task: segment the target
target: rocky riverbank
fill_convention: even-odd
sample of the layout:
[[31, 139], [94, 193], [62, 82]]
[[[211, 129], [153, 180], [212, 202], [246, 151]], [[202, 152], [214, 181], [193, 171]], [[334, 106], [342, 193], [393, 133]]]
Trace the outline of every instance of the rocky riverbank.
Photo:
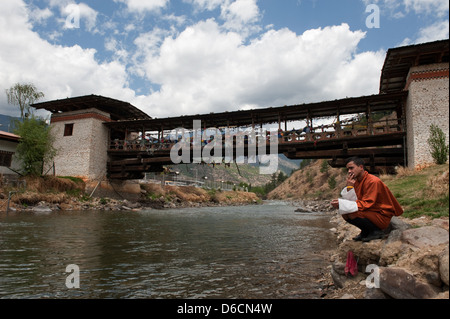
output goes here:
[[[75, 198], [67, 198], [62, 201], [57, 203], [45, 201], [41, 201], [33, 205], [24, 205], [11, 202], [9, 210], [10, 213], [18, 212], [43, 213], [49, 213], [57, 211], [136, 211], [154, 209], [189, 208], [202, 207], [244, 205], [260, 204], [255, 194], [255, 198], [252, 196], [246, 196], [246, 199], [238, 200], [237, 199], [220, 202], [211, 201], [197, 202], [184, 202], [176, 199], [168, 201], [166, 198], [160, 198], [153, 200], [144, 199], [136, 201], [112, 199], [108, 198], [94, 198], [86, 200]], [[230, 197], [232, 195], [224, 195]]]
[[9, 193], [10, 196], [8, 212], [17, 212], [48, 213], [54, 211], [85, 211], [89, 210], [116, 211], [133, 211], [152, 209], [182, 208], [216, 206], [227, 206], [257, 204], [262, 201], [253, 192], [209, 190], [193, 187], [164, 186], [152, 184], [140, 184], [136, 183], [132, 185], [133, 193], [105, 190], [96, 189], [96, 196], [88, 196], [92, 191], [86, 192], [84, 183], [78, 183], [65, 179], [54, 177], [29, 181], [26, 189], [11, 190], [6, 188], [0, 189], [0, 199], [4, 207], [1, 211], [6, 211]]
[[[326, 299], [449, 299], [449, 218], [432, 219], [427, 217], [412, 219], [394, 217], [384, 239], [376, 240], [366, 243], [351, 240], [360, 232], [357, 228], [347, 223], [339, 216], [334, 216], [330, 219], [336, 226], [331, 231], [336, 234], [338, 249], [330, 255], [330, 264], [322, 297]], [[349, 250], [351, 251], [357, 261], [358, 273], [353, 276], [346, 272], [346, 263]], [[373, 273], [367, 268], [376, 269]]]

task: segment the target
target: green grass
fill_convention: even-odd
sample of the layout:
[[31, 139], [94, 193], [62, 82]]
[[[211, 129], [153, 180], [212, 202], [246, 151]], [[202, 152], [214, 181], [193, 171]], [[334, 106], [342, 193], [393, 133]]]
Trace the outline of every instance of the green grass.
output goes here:
[[411, 175], [389, 178], [385, 182], [404, 209], [404, 217], [410, 218], [414, 218], [422, 216], [430, 216], [434, 218], [445, 217], [449, 217], [449, 196], [448, 189], [445, 193], [440, 189], [432, 189], [429, 185], [429, 180], [442, 175], [442, 173], [448, 170], [449, 165], [438, 165], [426, 169], [420, 172], [414, 173]]

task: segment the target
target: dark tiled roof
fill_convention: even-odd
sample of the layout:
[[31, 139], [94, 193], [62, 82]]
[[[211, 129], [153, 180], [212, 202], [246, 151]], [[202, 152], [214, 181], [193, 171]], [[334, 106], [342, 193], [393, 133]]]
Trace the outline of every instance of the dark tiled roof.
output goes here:
[[129, 103], [106, 97], [95, 95], [89, 95], [85, 96], [64, 99], [38, 103], [31, 106], [37, 109], [44, 109], [53, 113], [58, 113], [82, 110], [92, 108], [98, 109], [111, 115], [111, 119], [115, 121], [122, 120], [147, 120], [152, 118], [145, 113]]

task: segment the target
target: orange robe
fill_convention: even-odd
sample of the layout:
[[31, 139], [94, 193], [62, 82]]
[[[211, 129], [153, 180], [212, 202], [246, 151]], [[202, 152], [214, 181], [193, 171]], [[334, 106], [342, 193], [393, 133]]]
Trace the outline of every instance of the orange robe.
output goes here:
[[403, 214], [403, 210], [400, 205], [387, 186], [377, 177], [366, 172], [365, 172], [362, 180], [355, 183], [355, 191], [358, 198], [356, 202], [358, 207], [358, 212], [346, 215], [351, 219], [358, 218], [367, 218], [379, 228], [383, 230], [388, 227], [393, 216], [399, 216]]

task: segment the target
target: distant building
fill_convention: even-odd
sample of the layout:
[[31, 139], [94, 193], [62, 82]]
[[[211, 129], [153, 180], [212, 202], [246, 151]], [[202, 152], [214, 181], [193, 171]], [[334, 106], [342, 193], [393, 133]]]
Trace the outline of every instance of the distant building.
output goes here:
[[17, 146], [19, 142], [20, 136], [11, 133], [0, 131], [0, 175], [16, 175], [15, 171], [16, 171], [20, 168], [20, 164], [14, 156], [16, 152]]

